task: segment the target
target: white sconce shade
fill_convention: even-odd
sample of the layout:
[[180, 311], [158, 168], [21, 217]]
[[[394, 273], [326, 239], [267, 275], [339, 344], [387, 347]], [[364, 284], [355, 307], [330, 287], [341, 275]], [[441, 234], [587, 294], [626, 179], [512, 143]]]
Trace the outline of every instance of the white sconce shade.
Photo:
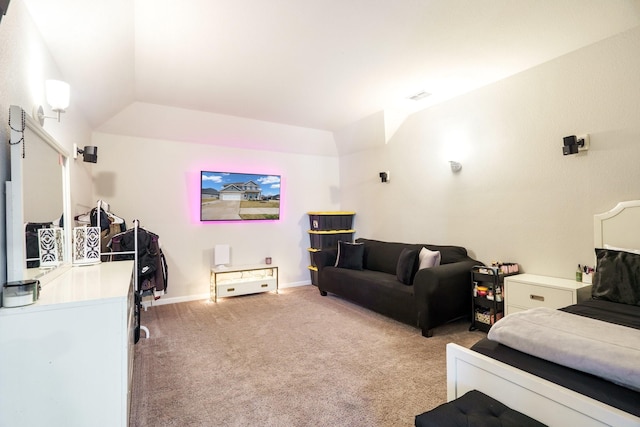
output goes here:
[[70, 101], [70, 85], [65, 82], [57, 80], [47, 80], [45, 83], [46, 96], [48, 104], [49, 104], [54, 112], [64, 112], [69, 105]]
[[40, 105], [35, 105], [33, 116], [42, 127], [46, 118], [56, 118], [59, 123], [62, 112], [63, 114], [70, 103], [70, 85], [65, 82], [57, 80], [45, 80], [45, 90], [47, 102], [55, 113], [57, 113], [56, 117], [52, 117], [44, 115], [44, 108]]

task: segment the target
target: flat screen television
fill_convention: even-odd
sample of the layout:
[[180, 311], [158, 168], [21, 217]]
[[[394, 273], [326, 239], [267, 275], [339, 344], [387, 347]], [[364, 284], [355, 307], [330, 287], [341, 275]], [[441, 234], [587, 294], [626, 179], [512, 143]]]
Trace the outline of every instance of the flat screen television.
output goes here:
[[201, 171], [200, 212], [200, 221], [269, 220], [278, 220], [280, 216], [280, 191], [281, 177], [277, 175], [269, 175], [245, 173], [207, 171]]

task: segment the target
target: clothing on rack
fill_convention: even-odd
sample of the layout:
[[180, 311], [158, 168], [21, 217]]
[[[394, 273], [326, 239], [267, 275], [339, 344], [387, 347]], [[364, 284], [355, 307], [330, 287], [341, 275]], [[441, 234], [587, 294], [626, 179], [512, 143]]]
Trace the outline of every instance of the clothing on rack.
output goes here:
[[[138, 261], [137, 265], [138, 285], [138, 291], [143, 295], [153, 294], [156, 300], [166, 292], [168, 281], [168, 274], [166, 260], [159, 244], [159, 236], [140, 227], [137, 228]], [[113, 253], [112, 258], [115, 261], [129, 259], [134, 259], [135, 249], [135, 234], [136, 227], [124, 232], [117, 234], [111, 238], [108, 246]], [[128, 254], [116, 254], [119, 252], [131, 252]]]
[[95, 227], [99, 225], [102, 231], [109, 229], [111, 225], [116, 224], [121, 226], [121, 231], [126, 231], [126, 227], [125, 220], [111, 212], [109, 208], [109, 204], [99, 199], [96, 206], [89, 211], [74, 217], [74, 220], [79, 223], [89, 225]]
[[141, 228], [138, 220], [133, 220], [134, 228], [117, 234], [110, 239], [108, 247], [113, 253], [106, 256], [107, 261], [134, 260], [134, 319], [135, 327], [133, 331], [134, 344], [138, 342], [141, 330], [145, 331], [148, 339], [149, 335], [149, 329], [141, 325], [140, 318], [143, 295], [153, 294], [156, 300], [166, 291], [168, 277], [166, 261], [161, 249], [158, 235]]
[[[105, 202], [99, 199], [96, 206], [88, 212], [75, 216], [74, 219], [78, 224], [85, 224], [94, 227], [100, 227], [101, 231], [101, 252], [103, 253], [108, 252], [108, 244], [112, 237], [119, 233], [123, 232], [127, 230], [125, 221], [121, 218], [109, 211], [109, 205]], [[106, 262], [106, 258], [103, 255], [102, 260]]]

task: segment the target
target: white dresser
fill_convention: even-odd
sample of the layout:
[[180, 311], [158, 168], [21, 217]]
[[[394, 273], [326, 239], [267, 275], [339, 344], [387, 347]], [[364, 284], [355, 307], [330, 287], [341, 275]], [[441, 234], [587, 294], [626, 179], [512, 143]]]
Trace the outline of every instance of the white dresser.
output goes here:
[[504, 283], [505, 285], [505, 305], [506, 315], [532, 308], [540, 307], [559, 308], [565, 307], [590, 298], [591, 296], [591, 284], [588, 284], [567, 279], [529, 274], [521, 274], [505, 277]]
[[132, 283], [133, 261], [119, 261], [90, 266], [73, 267], [42, 287], [40, 298], [35, 304], [23, 307], [0, 309], [0, 426], [22, 427], [59, 426], [71, 427], [76, 426], [126, 426], [128, 422], [133, 360], [134, 305]]

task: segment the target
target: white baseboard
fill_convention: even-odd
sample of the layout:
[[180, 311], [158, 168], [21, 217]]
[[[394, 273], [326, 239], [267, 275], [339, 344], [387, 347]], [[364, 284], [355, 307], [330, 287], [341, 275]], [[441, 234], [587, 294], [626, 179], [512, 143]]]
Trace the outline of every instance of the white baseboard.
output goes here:
[[[150, 299], [152, 298], [143, 299], [142, 304], [145, 310], [149, 307], [153, 306], [195, 301], [208, 300], [211, 294], [207, 293], [205, 294], [200, 294], [176, 297], [170, 297], [164, 296], [156, 300]], [[289, 288], [302, 286], [311, 285], [308, 281], [302, 281], [298, 282], [295, 282], [279, 285], [279, 289]]]
[[296, 287], [310, 285], [309, 281], [302, 281], [298, 282], [294, 282], [278, 286], [282, 289], [287, 288]]
[[178, 303], [209, 299], [209, 293], [204, 294], [193, 295], [178, 297], [170, 297], [164, 296], [156, 300], [150, 299], [143, 299], [142, 304], [145, 309], [151, 306], [164, 305]]

